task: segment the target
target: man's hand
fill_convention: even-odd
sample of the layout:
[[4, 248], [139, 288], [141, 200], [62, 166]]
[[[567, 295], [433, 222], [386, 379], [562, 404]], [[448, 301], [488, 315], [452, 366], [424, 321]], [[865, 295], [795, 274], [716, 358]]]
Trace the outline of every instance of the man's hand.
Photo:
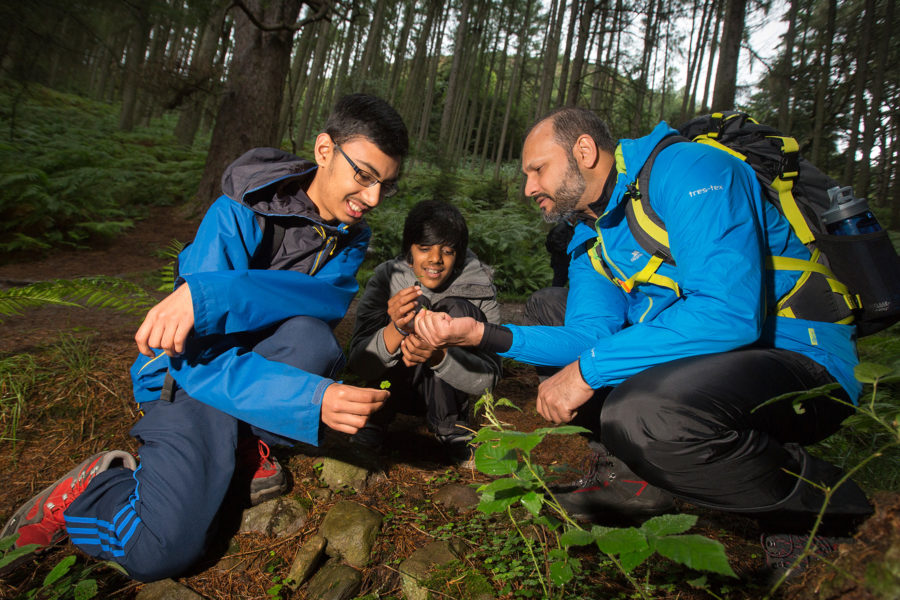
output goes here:
[[151, 348], [160, 348], [169, 356], [177, 355], [184, 350], [184, 343], [194, 324], [194, 315], [191, 294], [187, 283], [184, 283], [150, 310], [136, 333], [134, 338], [140, 352], [150, 357], [155, 356]]
[[442, 348], [450, 346], [477, 346], [480, 342], [484, 332], [484, 324], [471, 317], [465, 317], [453, 318], [447, 313], [423, 310], [416, 314], [415, 325], [416, 334], [436, 348]]
[[327, 386], [322, 400], [321, 421], [326, 425], [334, 430], [350, 434], [354, 434], [365, 425], [370, 415], [379, 410], [390, 395], [388, 391], [357, 387], [338, 383]]
[[415, 299], [422, 294], [421, 289], [417, 286], [411, 286], [398, 291], [388, 302], [387, 312], [391, 320], [397, 328], [402, 329], [408, 332], [412, 332], [412, 328], [411, 324], [414, 316], [414, 310], [417, 305]]
[[545, 419], [555, 424], [568, 423], [576, 416], [578, 408], [585, 403], [593, 396], [594, 390], [585, 382], [580, 373], [577, 361], [568, 365], [558, 372], [541, 383], [538, 390], [537, 405], [537, 411]]
[[403, 339], [400, 346], [403, 358], [403, 362], [408, 368], [431, 360], [434, 365], [441, 361], [445, 353], [444, 350], [437, 349], [415, 333]]

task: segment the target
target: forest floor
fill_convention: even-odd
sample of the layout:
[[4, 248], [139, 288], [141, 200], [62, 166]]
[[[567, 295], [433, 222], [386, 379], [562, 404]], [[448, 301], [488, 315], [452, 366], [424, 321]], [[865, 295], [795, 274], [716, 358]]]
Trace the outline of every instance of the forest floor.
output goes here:
[[[140, 321], [111, 310], [64, 308], [39, 308], [4, 320], [0, 337], [0, 359], [21, 355], [33, 356], [36, 382], [21, 409], [15, 431], [17, 440], [0, 439], [0, 518], [3, 522], [26, 500], [88, 455], [107, 448], [138, 449], [127, 433], [137, 418], [127, 371], [136, 353], [132, 337]], [[473, 516], [440, 509], [429, 503], [430, 496], [445, 482], [488, 482], [488, 477], [444, 464], [438, 447], [419, 419], [402, 417], [391, 427], [384, 480], [351, 498], [397, 521], [392, 525], [386, 521], [375, 548], [376, 560], [364, 571], [362, 592], [373, 598], [400, 597], [397, 563], [430, 539], [436, 526], [456, 526], [460, 531]], [[115, 275], [146, 284], [166, 260], [153, 254], [174, 239], [187, 243], [193, 236], [197, 223], [171, 216], [172, 209], [156, 209], [126, 235], [104, 246], [88, 250], [58, 252], [43, 259], [0, 266], [0, 286], [19, 285], [35, 281], [93, 275]], [[768, 575], [755, 521], [679, 504], [678, 509], [701, 516], [693, 532], [721, 541], [739, 580], [711, 576], [707, 585], [687, 583], [699, 574], [662, 559], [652, 563], [652, 573], [641, 566], [638, 579], [648, 582], [654, 598], [760, 598], [766, 594]], [[303, 587], [292, 595], [287, 590], [268, 592], [307, 535], [311, 535], [330, 505], [343, 496], [337, 494], [331, 500], [312, 502], [307, 526], [301, 533], [284, 541], [243, 533], [227, 552], [246, 558], [249, 567], [225, 571], [211, 567], [220, 556], [215, 556], [179, 581], [207, 598], [305, 598]], [[841, 547], [837, 560], [843, 574], [823, 564], [808, 570], [776, 596], [792, 598], [876, 598], [857, 585], [868, 564], [900, 549], [900, 496], [881, 492], [873, 498], [877, 513], [860, 531], [856, 544]], [[503, 410], [497, 414], [522, 432], [546, 425], [535, 411], [537, 379], [532, 368], [510, 363], [494, 396], [509, 398], [521, 411]], [[320, 449], [304, 445], [275, 452], [291, 475], [293, 496], [307, 499], [319, 484], [314, 462], [346, 442], [344, 435], [328, 435]], [[0, 583], [0, 598], [33, 597], [50, 567], [76, 550], [66, 542], [38, 561], [19, 568]], [[578, 436], [550, 436], [533, 452], [538, 464], [578, 466], [588, 447]], [[586, 576], [585, 597], [630, 598], [635, 594], [622, 576], [607, 570]], [[142, 587], [104, 565], [92, 573], [101, 583], [100, 597], [133, 598]], [[506, 593], [494, 578], [498, 598], [525, 597], [524, 584], [508, 577]], [[509, 302], [504, 309], [507, 321], [518, 322], [523, 306]], [[352, 313], [336, 330], [341, 343], [347, 343], [352, 322]], [[586, 567], [600, 559], [594, 552], [577, 553]], [[3, 424], [9, 433], [8, 414]]]

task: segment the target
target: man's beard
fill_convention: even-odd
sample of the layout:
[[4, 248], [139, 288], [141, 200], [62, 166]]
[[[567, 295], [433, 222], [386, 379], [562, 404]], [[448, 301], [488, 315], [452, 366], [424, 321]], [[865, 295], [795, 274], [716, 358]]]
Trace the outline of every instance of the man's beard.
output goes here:
[[544, 220], [549, 223], [572, 222], [577, 206], [583, 195], [586, 188], [586, 181], [571, 158], [563, 181], [551, 197], [554, 206], [542, 214]]

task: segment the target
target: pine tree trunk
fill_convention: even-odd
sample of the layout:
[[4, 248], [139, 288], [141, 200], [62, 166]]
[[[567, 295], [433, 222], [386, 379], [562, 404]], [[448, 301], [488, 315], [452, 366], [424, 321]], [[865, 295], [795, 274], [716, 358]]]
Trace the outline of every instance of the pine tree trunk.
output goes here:
[[465, 52], [463, 51], [467, 34], [468, 23], [471, 0], [462, 0], [454, 42], [450, 72], [447, 87], [447, 92], [444, 103], [439, 132], [439, 144], [440, 148], [446, 148], [449, 143], [451, 120], [457, 108], [461, 74], [461, 67]]
[[799, 0], [790, 0], [790, 5], [788, 13], [788, 29], [785, 35], [785, 48], [777, 77], [779, 98], [778, 121], [778, 129], [785, 133], [790, 130], [791, 118], [790, 100], [792, 94], [793, 66], [793, 52], [796, 41], [796, 23], [799, 6]]
[[585, 0], [579, 21], [578, 32], [575, 55], [572, 62], [571, 77], [566, 97], [568, 105], [577, 105], [580, 99], [582, 84], [583, 71], [585, 51], [590, 31], [590, 25], [592, 20], [595, 3], [594, 0]]
[[193, 145], [199, 126], [203, 109], [210, 94], [215, 63], [226, 7], [223, 2], [219, 2], [211, 9], [209, 17], [204, 25], [189, 69], [187, 98], [180, 111], [174, 134], [179, 144], [188, 147]]
[[579, 0], [572, 0], [570, 10], [566, 39], [565, 51], [564, 51], [560, 77], [558, 84], [556, 106], [564, 106], [566, 102], [566, 93], [568, 89], [568, 76], [570, 68], [572, 46], [575, 35], [575, 28], [578, 20], [579, 6], [580, 8]]
[[527, 45], [525, 42], [526, 35], [534, 0], [527, 0], [523, 23], [518, 35], [518, 49], [514, 65], [512, 77], [510, 84], [510, 93], [507, 97], [507, 103], [496, 154], [494, 174], [493, 176], [494, 180], [499, 180], [499, 174], [512, 111], [513, 99], [518, 95], [512, 91], [518, 89], [518, 81], [521, 69], [525, 62]]
[[122, 105], [119, 118], [119, 129], [123, 131], [132, 131], [136, 123], [138, 96], [139, 87], [141, 83], [145, 52], [149, 38], [150, 26], [145, 6], [138, 4], [134, 6], [135, 13], [135, 23], [130, 32], [122, 88]]
[[885, 67], [889, 60], [890, 44], [895, 5], [894, 1], [887, 1], [885, 19], [881, 22], [880, 34], [876, 37], [878, 44], [874, 61], [875, 68], [871, 82], [872, 109], [867, 112], [865, 119], [865, 130], [861, 148], [862, 158], [856, 180], [855, 188], [859, 197], [869, 197], [871, 184], [871, 154], [875, 139], [876, 129], [884, 127], [886, 118], [880, 113], [884, 94]]
[[848, 129], [848, 141], [842, 180], [849, 185], [854, 181], [854, 174], [856, 166], [856, 155], [859, 142], [860, 124], [863, 114], [866, 110], [867, 94], [866, 88], [869, 72], [869, 42], [872, 36], [875, 8], [875, 0], [866, 0], [862, 21], [859, 34], [854, 37], [858, 40], [855, 75], [854, 98], [853, 110], [850, 125]]
[[[197, 198], [202, 207], [208, 206], [219, 193], [219, 179], [226, 166], [245, 151], [254, 147], [277, 145], [278, 123], [286, 75], [289, 68], [294, 31], [281, 29], [270, 31], [259, 30], [242, 10], [235, 13], [235, 47], [225, 91], [216, 119], [206, 163]], [[286, 0], [272, 4], [266, 0], [244, 0], [248, 8], [263, 24], [292, 23], [296, 21], [301, 5], [300, 0]]]
[[743, 38], [747, 0], [727, 0], [722, 43], [717, 68], [715, 87], [713, 92], [712, 105], [714, 110], [728, 110], [734, 108], [736, 92], [737, 68], [741, 46]]
[[836, 0], [828, 0], [826, 32], [824, 32], [825, 42], [817, 86], [816, 95], [814, 126], [812, 134], [812, 149], [810, 159], [814, 164], [818, 163], [821, 157], [821, 151], [823, 140], [826, 105], [825, 99], [826, 91], [830, 85], [831, 58], [834, 38], [837, 6]]

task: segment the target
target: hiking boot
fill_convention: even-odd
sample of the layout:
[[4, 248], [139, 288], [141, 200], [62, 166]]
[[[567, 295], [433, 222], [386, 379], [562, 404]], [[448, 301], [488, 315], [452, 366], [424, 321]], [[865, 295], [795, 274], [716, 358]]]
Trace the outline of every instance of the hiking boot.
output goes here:
[[674, 506], [673, 496], [641, 479], [619, 459], [612, 455], [600, 444], [592, 443], [592, 452], [586, 460], [583, 477], [569, 486], [554, 486], [551, 490], [559, 503], [573, 519], [595, 522], [611, 521], [617, 518], [644, 519], [672, 510]]
[[813, 559], [827, 555], [836, 551], [838, 544], [845, 544], [854, 542], [852, 538], [837, 537], [815, 536], [810, 549], [811, 553], [798, 562], [797, 560], [801, 555], [809, 539], [809, 535], [795, 534], [765, 534], [761, 534], [761, 543], [765, 552], [767, 566], [772, 572], [774, 577], [780, 577], [784, 572], [791, 570], [789, 578], [795, 577], [806, 569]]
[[450, 462], [464, 469], [474, 469], [475, 465], [474, 456], [475, 446], [471, 445], [470, 443], [474, 436], [470, 431], [465, 430], [461, 430], [460, 433], [445, 435], [436, 434], [435, 437], [440, 443]]
[[253, 473], [250, 482], [250, 505], [255, 506], [267, 500], [280, 496], [286, 492], [288, 483], [284, 472], [280, 464], [275, 457], [271, 456], [269, 446], [259, 438], [253, 437], [242, 438], [238, 445], [236, 474], [243, 479]]
[[97, 475], [112, 468], [124, 468], [135, 470], [137, 466], [135, 459], [131, 454], [123, 451], [105, 451], [94, 455], [82, 462], [20, 507], [8, 521], [0, 533], [0, 539], [16, 534], [20, 535], [12, 548], [19, 548], [32, 544], [36, 546], [32, 551], [22, 556], [13, 564], [5, 566], [4, 571], [9, 570], [47, 548], [63, 540], [66, 536], [64, 512]]

